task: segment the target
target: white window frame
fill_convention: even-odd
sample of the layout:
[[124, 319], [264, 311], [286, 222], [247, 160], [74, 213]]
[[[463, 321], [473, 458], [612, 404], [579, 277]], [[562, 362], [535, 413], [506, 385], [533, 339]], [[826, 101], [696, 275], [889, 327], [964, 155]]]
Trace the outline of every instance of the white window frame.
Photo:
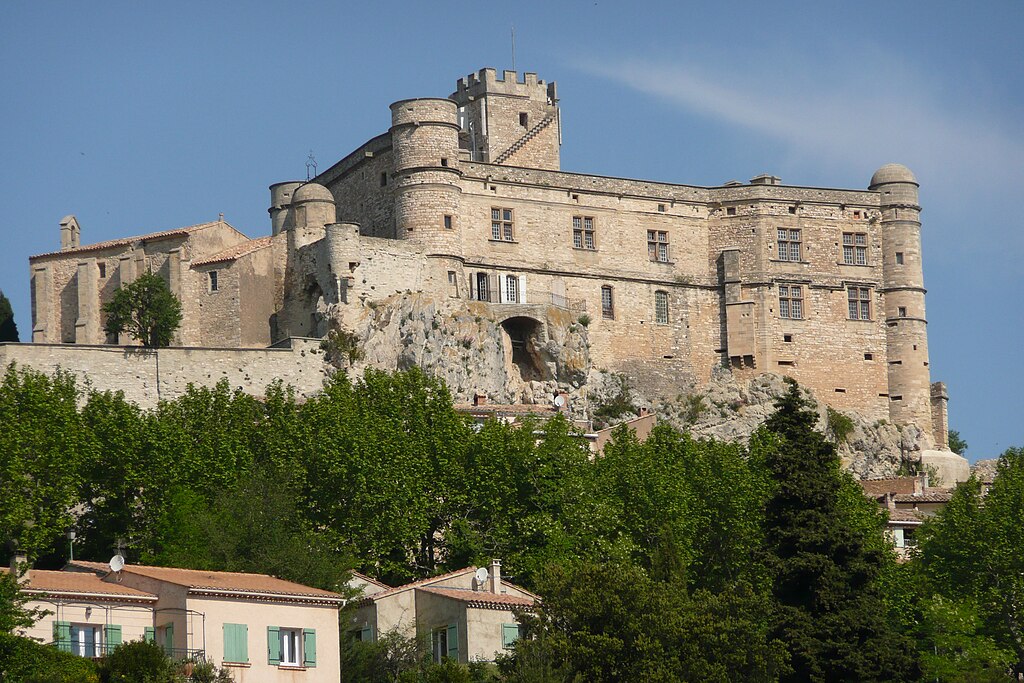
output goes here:
[[[103, 630], [101, 626], [92, 624], [78, 624], [72, 623], [70, 626], [71, 652], [78, 656], [88, 658], [96, 658], [100, 656], [102, 652], [103, 636]], [[85, 636], [90, 630], [92, 633], [92, 643], [88, 642]], [[86, 648], [91, 645], [92, 650], [91, 654], [87, 652]]]
[[448, 630], [446, 626], [432, 630], [431, 635], [431, 651], [433, 662], [439, 664], [448, 656]]
[[298, 667], [304, 666], [303, 628], [280, 627], [279, 631], [280, 643], [280, 661], [278, 665]]
[[504, 289], [505, 296], [503, 300], [507, 303], [520, 303], [521, 296], [520, 289], [520, 278], [516, 275], [509, 274], [505, 276]]

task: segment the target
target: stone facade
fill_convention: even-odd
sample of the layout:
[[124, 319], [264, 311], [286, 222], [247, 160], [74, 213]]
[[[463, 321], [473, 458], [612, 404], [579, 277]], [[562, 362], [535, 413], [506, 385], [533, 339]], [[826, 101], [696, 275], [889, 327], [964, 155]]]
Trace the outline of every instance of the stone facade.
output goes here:
[[[881, 167], [864, 190], [793, 187], [768, 174], [711, 188], [563, 172], [560, 168], [561, 121], [556, 86], [533, 75], [486, 69], [459, 80], [451, 97], [402, 100], [391, 105], [391, 126], [307, 183], [291, 181], [271, 185], [271, 236], [248, 241], [223, 221], [104, 245], [79, 246], [80, 228], [71, 216], [61, 223], [62, 252], [32, 258], [34, 342], [103, 343], [100, 307], [115, 286], [147, 268], [164, 274], [185, 303], [186, 317], [178, 342], [200, 346], [260, 347], [292, 336], [321, 337], [333, 326], [352, 327], [373, 307], [397, 293], [422, 293], [459, 302], [503, 323], [515, 349], [546, 344], [543, 308], [558, 308], [587, 325], [593, 367], [625, 374], [650, 396], [675, 397], [682, 387], [707, 384], [715, 368], [726, 366], [742, 381], [767, 372], [792, 376], [837, 410], [922, 428], [924, 447], [946, 448], [946, 391], [930, 385], [917, 182], [909, 170], [894, 163]], [[106, 280], [91, 277], [102, 258], [110, 272]], [[537, 308], [505, 316], [511, 305]]]

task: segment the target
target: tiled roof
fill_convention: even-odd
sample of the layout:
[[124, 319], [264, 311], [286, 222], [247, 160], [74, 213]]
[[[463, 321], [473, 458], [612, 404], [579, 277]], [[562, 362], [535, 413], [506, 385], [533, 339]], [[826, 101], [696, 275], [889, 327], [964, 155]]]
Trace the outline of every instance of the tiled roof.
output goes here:
[[192, 266], [197, 266], [230, 261], [235, 260], [243, 256], [270, 246], [272, 237], [266, 236], [235, 245], [210, 256], [198, 259], [192, 261]]
[[414, 588], [425, 586], [450, 578], [463, 575], [467, 573], [471, 573], [476, 571], [477, 567], [473, 566], [420, 580], [392, 588], [366, 597], [365, 600], [371, 600], [375, 601], [381, 598]]
[[89, 572], [59, 571], [33, 569], [29, 573], [28, 582], [22, 587], [29, 591], [38, 591], [53, 594], [87, 594], [147, 600], [156, 600], [156, 596], [150, 593], [125, 586], [116, 582], [103, 580], [99, 575]]
[[390, 589], [391, 587], [378, 580], [358, 572], [353, 571], [352, 574], [354, 578], [357, 578], [365, 582], [381, 587], [385, 589]]
[[[342, 600], [343, 596], [333, 592], [311, 587], [263, 574], [213, 571], [133, 565], [125, 565], [124, 572], [146, 577], [199, 590], [241, 592]], [[106, 563], [75, 561], [73, 565], [109, 574], [109, 569]]]
[[557, 412], [557, 408], [553, 406], [538, 404], [496, 404], [486, 403], [481, 405], [465, 404], [455, 404], [454, 409], [459, 412], [487, 414], [493, 413], [526, 414], [544, 414]]
[[864, 480], [859, 482], [865, 493], [871, 496], [878, 496], [888, 493], [913, 493], [915, 489], [916, 477], [897, 477], [899, 478]]
[[34, 255], [29, 258], [31, 259], [60, 255], [71, 255], [100, 250], [129, 245], [141, 241], [149, 241], [179, 236], [184, 236], [220, 224], [224, 225], [238, 232], [235, 228], [226, 222], [218, 221], [204, 223], [136, 236], [116, 239], [78, 247], [74, 249], [57, 251]]
[[482, 606], [504, 608], [509, 608], [517, 606], [524, 607], [532, 607], [535, 603], [535, 599], [505, 594], [498, 594], [487, 591], [477, 591], [462, 589], [443, 588], [431, 586], [423, 586], [416, 589], [433, 594], [439, 595], [447, 598]]
[[923, 518], [921, 514], [914, 510], [896, 509], [890, 509], [888, 512], [890, 522], [904, 522], [919, 523], [923, 522]]
[[947, 489], [930, 489], [920, 494], [896, 494], [894, 497], [894, 502], [899, 503], [944, 503], [949, 502], [952, 496], [952, 491]]

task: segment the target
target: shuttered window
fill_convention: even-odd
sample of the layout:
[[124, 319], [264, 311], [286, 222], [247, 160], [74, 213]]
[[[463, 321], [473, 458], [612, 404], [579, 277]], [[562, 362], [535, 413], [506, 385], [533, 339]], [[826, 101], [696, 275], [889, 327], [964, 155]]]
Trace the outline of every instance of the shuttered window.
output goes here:
[[502, 624], [502, 647], [505, 649], [511, 649], [516, 641], [520, 638], [520, 628], [518, 624]]
[[307, 667], [316, 667], [316, 633], [315, 629], [307, 629], [302, 630], [303, 638], [303, 664]]
[[71, 633], [71, 627], [70, 622], [56, 621], [53, 628], [53, 634], [54, 640], [59, 650], [66, 652], [72, 652]]
[[224, 661], [235, 663], [248, 663], [247, 632], [247, 624], [240, 624], [224, 623], [223, 628], [224, 650]]
[[119, 625], [108, 625], [104, 627], [104, 650], [107, 655], [122, 643], [122, 627]]

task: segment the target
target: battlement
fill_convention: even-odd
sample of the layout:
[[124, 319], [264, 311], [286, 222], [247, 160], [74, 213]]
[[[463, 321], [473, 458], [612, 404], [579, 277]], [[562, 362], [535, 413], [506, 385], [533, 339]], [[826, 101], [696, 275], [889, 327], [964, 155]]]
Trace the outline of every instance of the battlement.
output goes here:
[[460, 104], [487, 94], [500, 94], [531, 99], [531, 100], [553, 104], [558, 103], [556, 82], [547, 83], [537, 78], [537, 74], [530, 72], [519, 73], [511, 70], [504, 70], [499, 77], [497, 69], [485, 68], [457, 80], [457, 90], [450, 97]]

